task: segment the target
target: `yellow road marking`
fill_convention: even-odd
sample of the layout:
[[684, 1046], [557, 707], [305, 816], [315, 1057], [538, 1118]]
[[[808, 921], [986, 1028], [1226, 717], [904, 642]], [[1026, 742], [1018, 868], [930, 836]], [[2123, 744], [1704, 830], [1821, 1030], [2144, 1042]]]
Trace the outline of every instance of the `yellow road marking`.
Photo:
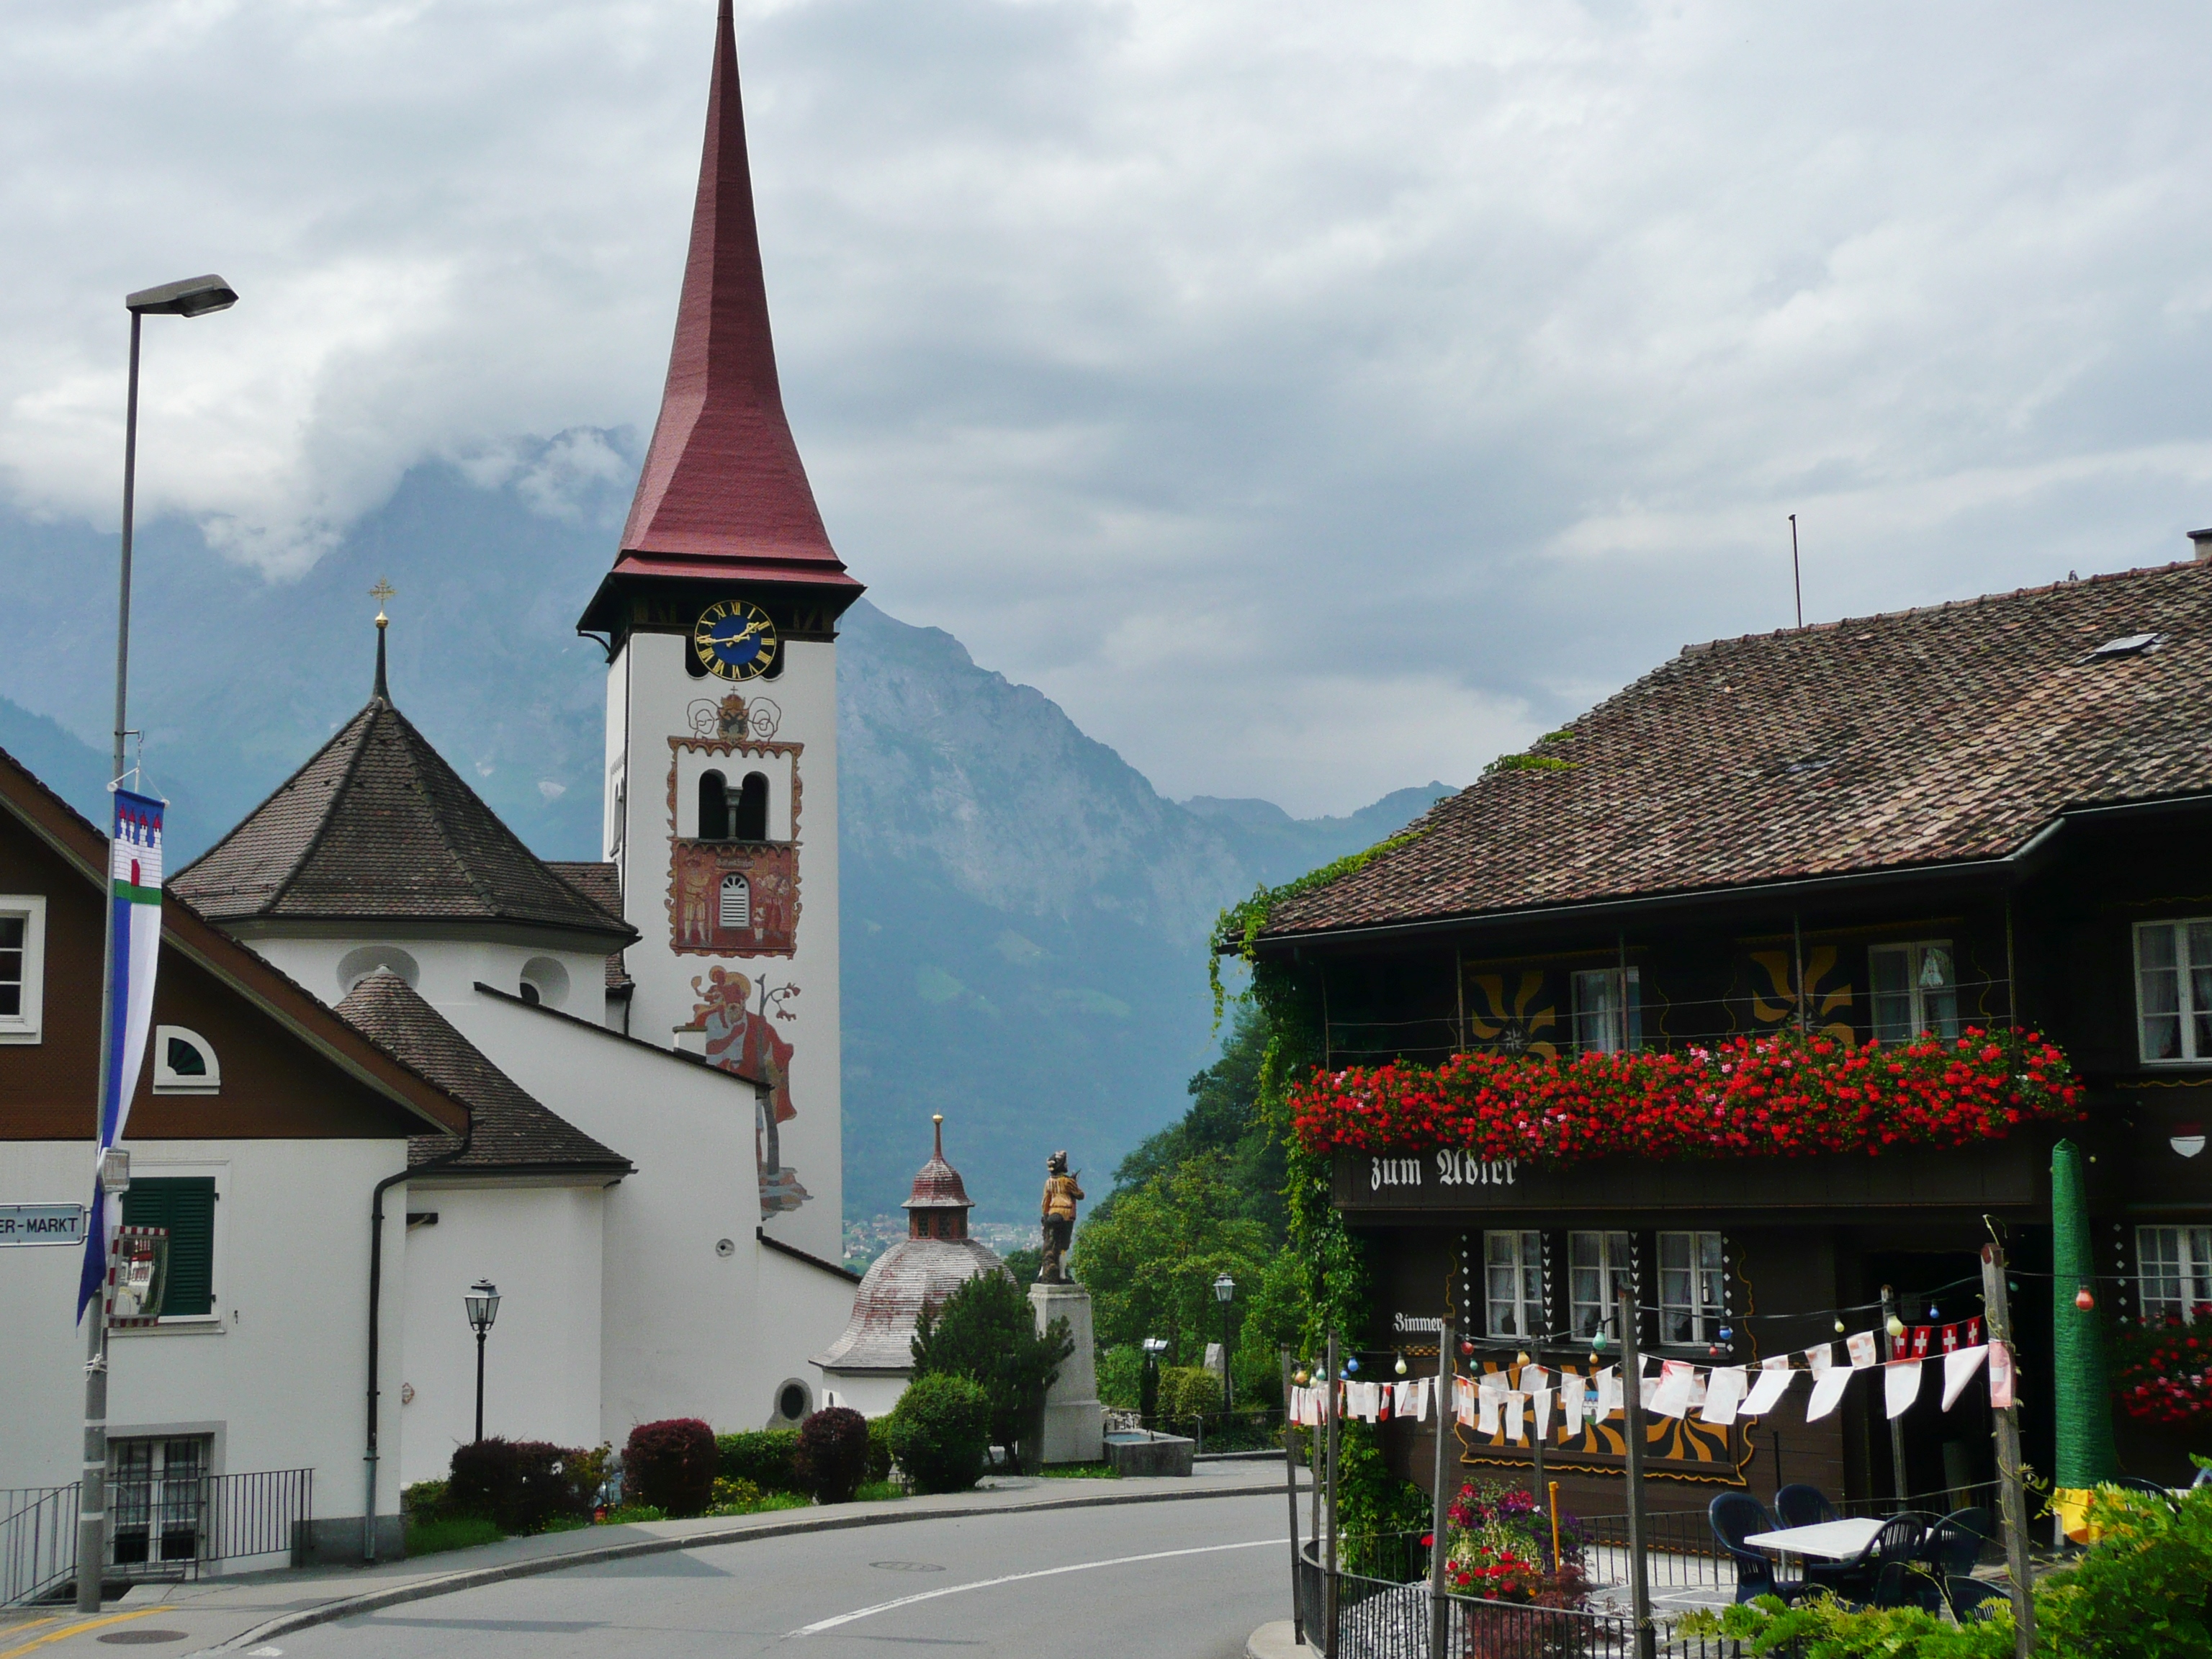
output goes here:
[[0, 1659], [15, 1659], [40, 1647], [71, 1636], [149, 1615], [162, 1609], [156, 1606], [64, 1626], [40, 1636], [27, 1643], [0, 1651]]

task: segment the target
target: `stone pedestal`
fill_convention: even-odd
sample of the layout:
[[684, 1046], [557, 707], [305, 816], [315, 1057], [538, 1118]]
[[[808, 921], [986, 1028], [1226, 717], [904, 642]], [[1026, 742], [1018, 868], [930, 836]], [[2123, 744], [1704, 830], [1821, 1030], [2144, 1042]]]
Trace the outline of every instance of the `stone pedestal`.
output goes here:
[[1103, 1458], [1103, 1409], [1097, 1395], [1094, 1337], [1091, 1297], [1079, 1284], [1038, 1284], [1030, 1288], [1030, 1299], [1040, 1334], [1055, 1320], [1066, 1320], [1074, 1346], [1046, 1396], [1042, 1459], [1047, 1464], [1097, 1462]]

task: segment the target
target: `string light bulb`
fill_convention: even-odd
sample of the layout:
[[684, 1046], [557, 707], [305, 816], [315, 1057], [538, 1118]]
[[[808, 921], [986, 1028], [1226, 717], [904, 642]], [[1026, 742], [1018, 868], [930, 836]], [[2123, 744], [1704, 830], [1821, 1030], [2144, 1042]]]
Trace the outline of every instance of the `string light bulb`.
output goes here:
[[2086, 1312], [2094, 1309], [2095, 1299], [2090, 1289], [2086, 1284], [2077, 1289], [2073, 1303], [2077, 1309]]
[[1893, 1338], [1904, 1336], [1906, 1328], [1902, 1319], [1893, 1312], [1887, 1319], [1885, 1327], [1887, 1332]]
[[1396, 1358], [1395, 1368], [1395, 1373], [1399, 1376], [1403, 1376], [1408, 1374], [1408, 1366], [1401, 1352]]
[[1356, 1375], [1360, 1369], [1360, 1362], [1356, 1356], [1347, 1357], [1343, 1369], [1346, 1376]]
[[1847, 1328], [1844, 1322], [1839, 1316], [1833, 1321], [1833, 1330], [1838, 1334], [1844, 1334]]

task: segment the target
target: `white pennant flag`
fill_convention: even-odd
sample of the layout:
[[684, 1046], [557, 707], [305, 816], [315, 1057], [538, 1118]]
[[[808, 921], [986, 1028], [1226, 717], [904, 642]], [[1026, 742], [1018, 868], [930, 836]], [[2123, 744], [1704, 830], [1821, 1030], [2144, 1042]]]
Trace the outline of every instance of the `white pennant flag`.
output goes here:
[[1476, 1420], [1475, 1390], [1471, 1379], [1464, 1376], [1454, 1377], [1454, 1414], [1458, 1424], [1464, 1427], [1473, 1427]]
[[1583, 1430], [1586, 1380], [1577, 1373], [1566, 1373], [1560, 1378], [1560, 1398], [1565, 1418], [1567, 1436], [1571, 1439], [1580, 1437]]
[[1478, 1434], [1486, 1436], [1497, 1434], [1499, 1425], [1499, 1402], [1502, 1397], [1501, 1390], [1481, 1387], [1477, 1393], [1478, 1414], [1475, 1427]]
[[1988, 1346], [1988, 1358], [1990, 1403], [1994, 1409], [2005, 1409], [2015, 1405], [2015, 1369], [2012, 1354], [2007, 1344], [1993, 1340]]
[[1644, 1401], [1655, 1414], [1678, 1420], [1685, 1416], [1690, 1405], [1695, 1368], [1687, 1362], [1668, 1360], [1662, 1364], [1661, 1375]]
[[1887, 1416], [1893, 1419], [1901, 1416], [1916, 1401], [1921, 1389], [1923, 1362], [1915, 1358], [1889, 1363], [1885, 1368], [1884, 1388]]
[[1509, 1391], [1504, 1397], [1505, 1401], [1505, 1434], [1508, 1440], [1517, 1443], [1523, 1440], [1525, 1435], [1526, 1414], [1528, 1396], [1524, 1391]]
[[1735, 1421], [1738, 1404], [1744, 1395], [1747, 1370], [1741, 1366], [1714, 1367], [1711, 1374], [1700, 1417], [1702, 1421], [1725, 1425]]
[[1595, 1396], [1595, 1416], [1600, 1423], [1607, 1420], [1623, 1406], [1624, 1399], [1620, 1381], [1615, 1367], [1607, 1366], [1596, 1371], [1593, 1379]]
[[1949, 1411], [1967, 1383], [1980, 1368], [1989, 1353], [1988, 1346], [1983, 1345], [1951, 1351], [1944, 1355], [1944, 1376], [1942, 1410]]
[[1816, 1421], [1830, 1413], [1840, 1401], [1846, 1389], [1856, 1372], [1849, 1367], [1832, 1367], [1816, 1377], [1807, 1410], [1807, 1422]]
[[[1553, 1403], [1553, 1395], [1547, 1374], [1531, 1366], [1540, 1380], [1531, 1396], [1535, 1421], [1535, 1431], [1539, 1439], [1549, 1439]], [[1529, 1374], [1524, 1370], [1524, 1379]]]
[[1753, 1417], [1763, 1416], [1776, 1406], [1788, 1389], [1796, 1373], [1790, 1368], [1789, 1355], [1771, 1356], [1762, 1362], [1759, 1374], [1741, 1410], [1742, 1415]]
[[1659, 1379], [1646, 1376], [1639, 1380], [1639, 1398], [1647, 1413], [1652, 1410], [1660, 1383]]
[[1809, 1372], [1816, 1382], [1827, 1373], [1833, 1362], [1833, 1344], [1824, 1341], [1803, 1351]]
[[1875, 1333], [1866, 1332], [1849, 1336], [1845, 1340], [1850, 1365], [1854, 1370], [1869, 1368], [1880, 1363]]

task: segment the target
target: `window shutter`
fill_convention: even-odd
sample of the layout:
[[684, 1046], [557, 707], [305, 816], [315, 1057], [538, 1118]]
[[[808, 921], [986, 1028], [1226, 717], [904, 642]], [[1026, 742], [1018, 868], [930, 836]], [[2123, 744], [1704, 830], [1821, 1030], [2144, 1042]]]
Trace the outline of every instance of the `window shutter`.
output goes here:
[[212, 1264], [216, 1180], [209, 1176], [137, 1178], [124, 1196], [122, 1223], [126, 1225], [166, 1227], [169, 1234], [167, 1289], [162, 1302], [162, 1316], [207, 1316], [212, 1310]]

